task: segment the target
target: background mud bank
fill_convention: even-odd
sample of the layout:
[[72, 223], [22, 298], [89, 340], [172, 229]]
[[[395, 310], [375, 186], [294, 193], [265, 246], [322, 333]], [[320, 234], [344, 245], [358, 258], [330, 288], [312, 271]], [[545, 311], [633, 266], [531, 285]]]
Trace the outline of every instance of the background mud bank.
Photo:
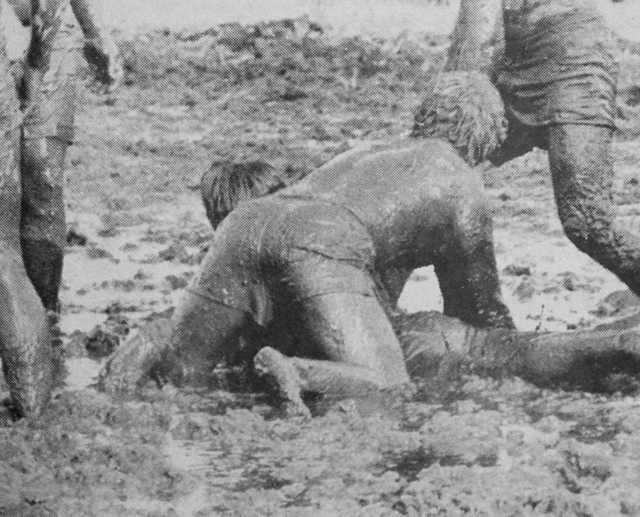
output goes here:
[[[196, 190], [200, 176], [215, 160], [263, 160], [295, 179], [363, 140], [406, 134], [414, 110], [442, 59], [446, 41], [441, 34], [417, 33], [377, 39], [339, 35], [299, 22], [210, 30], [149, 31], [119, 34], [127, 71], [125, 86], [111, 99], [87, 94], [78, 119], [78, 141], [69, 154], [68, 193], [70, 227], [62, 296], [64, 341], [61, 351], [69, 371], [66, 387], [39, 422], [12, 424], [4, 414], [0, 427], [0, 515], [25, 516], [339, 516], [514, 515], [601, 516], [640, 515], [640, 400], [633, 380], [611, 378], [609, 396], [540, 390], [516, 379], [488, 380], [466, 375], [446, 387], [425, 384], [403, 399], [319, 405], [322, 414], [312, 421], [282, 421], [264, 396], [232, 392], [226, 383], [210, 394], [149, 390], [133, 400], [110, 399], [87, 387], [103, 358], [149, 314], [169, 308], [180, 295], [208, 247], [211, 234]], [[573, 248], [563, 235], [555, 213], [546, 155], [536, 152], [484, 175], [494, 209], [498, 258], [504, 292], [521, 328], [560, 329], [585, 328], [638, 310], [638, 299], [621, 290], [622, 284]], [[637, 114], [640, 57], [633, 44], [621, 40], [623, 111], [616, 148], [616, 201], [629, 226], [640, 229], [640, 118]], [[415, 272], [401, 300], [408, 311], [439, 307], [437, 283], [428, 269]]]
[[[234, 22], [249, 23], [286, 18], [295, 18], [306, 15], [316, 22], [326, 27], [331, 27], [341, 34], [366, 34], [386, 37], [406, 31], [415, 32], [424, 31], [446, 33], [451, 30], [457, 11], [459, 0], [428, 1], [424, 0], [203, 0], [137, 0], [133, 2], [126, 0], [102, 0], [106, 20], [122, 30], [167, 28], [178, 30], [188, 27], [210, 27], [217, 24]], [[608, 18], [613, 28], [626, 38], [640, 39], [637, 29], [640, 20], [640, 6], [632, 0], [614, 4], [607, 0], [600, 0], [599, 6]]]

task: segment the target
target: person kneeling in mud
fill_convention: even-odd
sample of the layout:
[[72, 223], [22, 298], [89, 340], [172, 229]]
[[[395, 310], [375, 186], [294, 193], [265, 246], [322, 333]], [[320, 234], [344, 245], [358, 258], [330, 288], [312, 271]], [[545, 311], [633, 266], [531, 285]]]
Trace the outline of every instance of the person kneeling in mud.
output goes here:
[[[605, 374], [640, 366], [640, 333], [632, 328], [560, 333], [520, 332], [515, 329], [500, 296], [492, 244], [491, 223], [480, 179], [454, 152], [447, 139], [472, 163], [479, 161], [501, 138], [500, 102], [479, 74], [456, 73], [445, 76], [431, 102], [429, 133], [444, 139], [416, 138], [371, 145], [341, 155], [294, 186], [285, 189], [286, 182], [269, 167], [216, 167], [203, 176], [203, 196], [208, 216], [217, 232], [206, 260], [171, 319], [156, 319], [142, 326], [138, 334], [115, 353], [101, 373], [100, 385], [112, 393], [128, 391], [150, 378], [180, 382], [208, 381], [216, 364], [254, 358], [255, 369], [272, 380], [290, 411], [305, 411], [300, 393], [313, 392], [335, 397], [352, 397], [434, 376], [446, 381], [462, 365], [475, 372], [519, 375], [542, 386], [565, 384], [597, 391]], [[411, 269], [430, 263], [435, 266], [443, 294], [445, 313], [392, 314], [392, 310]], [[486, 123], [474, 127], [474, 122], [487, 116]], [[276, 194], [249, 201], [280, 189]]]
[[240, 202], [250, 197], [264, 196], [285, 184], [270, 168], [243, 172], [232, 167], [222, 170], [204, 201], [216, 232], [208, 254], [173, 316], [170, 338], [145, 348], [130, 342], [111, 359], [102, 375], [102, 384], [111, 391], [132, 387], [151, 372], [179, 383], [207, 383], [216, 364], [238, 349], [239, 337], [264, 333], [289, 335], [288, 339], [270, 339], [279, 349], [263, 348], [255, 358], [256, 369], [275, 378], [281, 397], [294, 408], [303, 408], [299, 391], [346, 392], [366, 388], [384, 389], [410, 382], [401, 350], [385, 309], [396, 297], [412, 269], [434, 264], [443, 295], [445, 313], [477, 327], [514, 327], [508, 310], [502, 300], [492, 241], [492, 222], [481, 176], [470, 167], [483, 160], [500, 142], [505, 133], [504, 115], [499, 95], [487, 79], [476, 73], [450, 74], [433, 95], [434, 129], [430, 138], [406, 138], [368, 145], [337, 157], [294, 185], [267, 196]]

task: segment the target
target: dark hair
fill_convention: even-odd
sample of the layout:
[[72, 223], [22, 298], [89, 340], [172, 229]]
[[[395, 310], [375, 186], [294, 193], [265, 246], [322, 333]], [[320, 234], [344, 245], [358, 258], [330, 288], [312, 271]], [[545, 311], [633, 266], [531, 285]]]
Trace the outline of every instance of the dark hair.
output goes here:
[[286, 180], [276, 172], [275, 168], [268, 163], [258, 160], [242, 162], [235, 162], [227, 160], [214, 162], [208, 171], [203, 174], [200, 185], [202, 197], [208, 218], [215, 229], [230, 212], [240, 204], [251, 199], [269, 194], [287, 186]]
[[446, 72], [439, 77], [434, 88], [420, 107], [415, 117], [412, 136], [441, 138], [449, 141], [469, 164], [475, 165], [485, 160], [490, 153], [499, 147], [506, 137], [507, 124], [503, 103], [499, 93], [485, 74], [474, 71]]

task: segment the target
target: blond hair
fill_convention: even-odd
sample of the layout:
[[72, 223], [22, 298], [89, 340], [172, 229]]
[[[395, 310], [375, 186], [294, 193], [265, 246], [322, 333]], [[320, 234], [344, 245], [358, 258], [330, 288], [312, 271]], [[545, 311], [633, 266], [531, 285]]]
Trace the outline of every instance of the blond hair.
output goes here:
[[486, 75], [476, 71], [444, 72], [438, 79], [435, 87], [420, 107], [415, 117], [412, 137], [428, 137], [445, 139], [452, 144], [469, 164], [475, 165], [485, 160], [490, 153], [499, 147], [506, 137], [507, 125], [503, 103], [499, 93]]
[[246, 162], [218, 161], [214, 162], [208, 171], [203, 174], [200, 185], [201, 193], [207, 216], [213, 227], [215, 229], [230, 212], [240, 204], [251, 199], [267, 195], [287, 186], [287, 180], [274, 167], [267, 163], [259, 160], [251, 160]]

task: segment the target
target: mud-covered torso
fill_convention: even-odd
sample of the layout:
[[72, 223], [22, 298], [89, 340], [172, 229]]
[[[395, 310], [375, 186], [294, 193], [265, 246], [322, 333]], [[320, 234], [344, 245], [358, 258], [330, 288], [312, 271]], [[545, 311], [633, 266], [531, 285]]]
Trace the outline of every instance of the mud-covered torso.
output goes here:
[[447, 242], [450, 242], [455, 220], [467, 198], [482, 195], [482, 182], [449, 145], [438, 140], [404, 138], [389, 142], [368, 144], [338, 157], [316, 171], [297, 184], [276, 194], [280, 198], [314, 200], [335, 205], [348, 211], [364, 225], [373, 241], [378, 266], [384, 269], [388, 267], [403, 267], [414, 268], [430, 264], [439, 256], [446, 254]]

